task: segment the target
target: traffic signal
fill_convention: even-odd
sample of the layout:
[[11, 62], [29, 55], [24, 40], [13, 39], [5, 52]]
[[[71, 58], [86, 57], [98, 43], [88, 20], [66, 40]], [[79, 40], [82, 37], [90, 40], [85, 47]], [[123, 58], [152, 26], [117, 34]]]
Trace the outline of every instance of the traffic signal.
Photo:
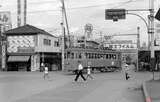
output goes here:
[[105, 19], [108, 20], [118, 21], [118, 19], [125, 19], [126, 17], [126, 10], [124, 9], [106, 9], [105, 12]]
[[160, 21], [160, 7], [157, 13], [156, 12], [155, 18]]

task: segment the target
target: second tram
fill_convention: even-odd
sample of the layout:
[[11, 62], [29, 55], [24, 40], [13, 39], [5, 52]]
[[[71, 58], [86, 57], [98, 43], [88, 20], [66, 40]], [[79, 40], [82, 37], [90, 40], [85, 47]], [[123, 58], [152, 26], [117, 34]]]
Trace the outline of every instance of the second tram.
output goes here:
[[109, 71], [113, 71], [117, 69], [121, 68], [121, 53], [118, 51], [107, 49], [107, 50], [88, 48], [87, 49], [81, 48], [67, 48], [68, 49], [65, 49], [64, 69], [65, 68], [64, 70], [75, 72], [77, 68], [78, 64], [78, 61], [81, 61], [84, 67], [84, 69], [88, 67], [86, 66], [90, 66], [92, 69], [93, 70], [98, 70], [102, 72]]

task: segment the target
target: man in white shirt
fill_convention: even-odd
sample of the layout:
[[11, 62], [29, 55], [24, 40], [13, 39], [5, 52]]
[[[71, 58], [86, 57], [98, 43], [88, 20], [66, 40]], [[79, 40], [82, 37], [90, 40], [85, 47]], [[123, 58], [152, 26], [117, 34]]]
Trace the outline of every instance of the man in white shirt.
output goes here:
[[80, 61], [77, 62], [79, 63], [76, 75], [75, 81], [77, 81], [80, 75], [82, 77], [84, 81], [86, 81], [85, 77], [83, 75], [83, 67]]

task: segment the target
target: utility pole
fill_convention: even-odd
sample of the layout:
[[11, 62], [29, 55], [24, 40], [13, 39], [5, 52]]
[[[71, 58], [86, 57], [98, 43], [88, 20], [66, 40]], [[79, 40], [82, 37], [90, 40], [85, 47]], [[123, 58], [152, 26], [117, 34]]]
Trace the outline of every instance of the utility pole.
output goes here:
[[62, 54], [61, 55], [62, 61], [61, 59], [62, 63], [62, 70], [64, 70], [64, 55], [65, 51], [64, 53], [65, 49], [65, 43], [64, 39], [65, 35], [64, 22], [64, 16], [65, 18], [64, 11], [64, 0], [61, 0], [62, 6], [62, 16], [61, 21], [62, 19], [61, 23], [62, 33], [62, 41], [61, 48]]
[[149, 25], [150, 23], [149, 28], [149, 32], [151, 36], [151, 45], [150, 49], [151, 53], [151, 66], [153, 73], [153, 81], [154, 79], [154, 73], [155, 63], [155, 59], [154, 46], [154, 0], [149, 0], [149, 7], [150, 5], [149, 9], [150, 13], [150, 17], [149, 18], [150, 22]]
[[137, 27], [137, 64], [136, 68], [137, 66], [137, 71], [139, 71], [138, 64], [138, 54], [140, 46], [140, 27]]

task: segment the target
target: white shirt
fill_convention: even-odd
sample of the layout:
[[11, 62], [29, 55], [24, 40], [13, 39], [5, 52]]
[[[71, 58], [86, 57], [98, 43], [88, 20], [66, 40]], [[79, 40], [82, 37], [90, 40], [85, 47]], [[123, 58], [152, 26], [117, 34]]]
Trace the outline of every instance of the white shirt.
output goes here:
[[91, 74], [91, 69], [89, 68], [87, 68], [87, 74]]
[[48, 73], [48, 67], [45, 67], [45, 69], [44, 73]]
[[78, 70], [82, 70], [83, 68], [82, 64], [79, 64], [78, 66]]

